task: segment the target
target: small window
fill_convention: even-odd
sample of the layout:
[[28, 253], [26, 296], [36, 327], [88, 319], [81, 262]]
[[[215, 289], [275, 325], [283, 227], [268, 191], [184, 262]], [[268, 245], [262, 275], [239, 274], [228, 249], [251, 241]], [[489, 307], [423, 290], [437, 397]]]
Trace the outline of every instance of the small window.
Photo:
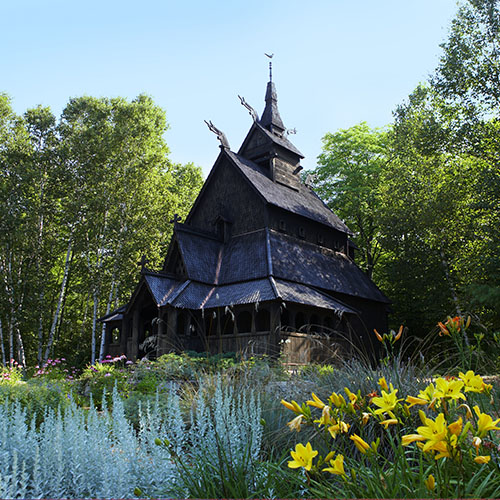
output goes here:
[[119, 328], [115, 327], [112, 331], [112, 343], [114, 344], [118, 344], [120, 343], [121, 333]]
[[283, 219], [279, 221], [279, 230], [282, 231], [286, 231], [286, 224], [285, 219], [284, 221]]
[[318, 232], [317, 239], [317, 240], [319, 244], [323, 244], [324, 242], [323, 234], [319, 233]]
[[299, 236], [299, 237], [304, 238], [305, 238], [305, 228], [303, 226], [299, 226], [298, 232]]

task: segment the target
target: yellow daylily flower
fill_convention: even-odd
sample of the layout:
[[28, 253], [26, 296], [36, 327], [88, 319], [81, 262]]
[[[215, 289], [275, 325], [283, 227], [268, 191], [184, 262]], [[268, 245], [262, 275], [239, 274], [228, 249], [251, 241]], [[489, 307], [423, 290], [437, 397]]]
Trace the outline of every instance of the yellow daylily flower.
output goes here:
[[463, 424], [461, 416], [459, 419], [451, 424], [448, 425], [448, 429], [453, 435], [457, 436], [461, 433]]
[[428, 441], [424, 444], [423, 450], [424, 452], [429, 450], [435, 445], [445, 439], [448, 433], [447, 427], [444, 415], [443, 413], [440, 413], [435, 420], [429, 418], [425, 418], [425, 425], [417, 428], [417, 432]]
[[387, 419], [380, 422], [380, 425], [384, 425], [385, 429], [387, 429], [389, 425], [394, 425], [399, 423], [400, 422], [396, 419], [392, 418], [391, 419]]
[[311, 470], [313, 458], [318, 455], [318, 451], [312, 449], [310, 442], [308, 442], [305, 446], [300, 443], [296, 444], [295, 451], [291, 451], [291, 455], [293, 460], [288, 462], [288, 468], [297, 468], [302, 467], [309, 472]]
[[346, 405], [346, 401], [342, 395], [338, 395], [334, 391], [330, 397], [329, 396], [329, 401], [336, 407], [338, 408], [343, 407]]
[[335, 460], [330, 460], [329, 462], [331, 466], [331, 467], [324, 468], [323, 471], [329, 472], [336, 475], [345, 476], [344, 465], [344, 459], [343, 455], [339, 454], [336, 458]]
[[405, 401], [405, 402], [410, 403], [408, 407], [411, 408], [412, 406], [419, 405], [426, 405], [430, 402], [428, 400], [417, 397], [409, 396], [408, 395]]
[[438, 396], [437, 393], [436, 389], [433, 383], [430, 383], [424, 390], [419, 392], [418, 397], [420, 399], [424, 400], [428, 403], [431, 408], [433, 408]]
[[491, 459], [491, 456], [478, 456], [474, 458], [474, 462], [475, 462], [479, 464], [484, 464], [488, 463]]
[[436, 392], [435, 397], [444, 398], [457, 399], [461, 399], [466, 400], [465, 396], [461, 392], [462, 387], [463, 389], [464, 383], [462, 380], [447, 380], [443, 378], [439, 378], [435, 380], [436, 384]]
[[354, 443], [356, 447], [361, 453], [366, 454], [369, 449], [370, 449], [370, 445], [363, 440], [359, 435], [355, 434], [353, 434], [350, 438]]
[[310, 394], [312, 395], [313, 401], [310, 400], [306, 401], [306, 404], [310, 406], [316, 407], [320, 409], [322, 409], [326, 406], [314, 393]]
[[304, 418], [303, 415], [299, 415], [293, 419], [289, 422], [287, 424], [291, 431], [295, 431], [299, 432], [300, 431], [302, 422]]
[[362, 412], [362, 421], [363, 425], [366, 425], [371, 416], [371, 414], [366, 412]]
[[372, 398], [371, 402], [380, 408], [374, 411], [375, 414], [381, 414], [387, 412], [391, 412], [395, 408], [397, 403], [402, 400], [397, 398], [398, 388], [389, 393], [383, 390], [381, 392], [383, 397], [376, 397]]
[[281, 404], [291, 411], [293, 411], [298, 414], [302, 414], [302, 410], [300, 406], [299, 406], [297, 402], [293, 401], [290, 403], [282, 399], [281, 402]]
[[408, 434], [410, 435], [406, 435], [402, 436], [402, 446], [407, 446], [412, 443], [416, 441], [424, 441], [427, 439], [419, 434]]
[[338, 423], [328, 427], [328, 430], [333, 439], [335, 439], [337, 434], [340, 433], [347, 433], [349, 429], [350, 425], [342, 421], [339, 421]]
[[346, 386], [344, 389], [351, 403], [355, 403], [357, 400], [358, 399], [356, 395], [350, 391]]
[[478, 417], [477, 427], [478, 431], [478, 436], [482, 438], [486, 435], [488, 431], [493, 430], [500, 430], [500, 427], [497, 427], [497, 424], [500, 422], [500, 418], [493, 421], [492, 417], [489, 415], [481, 412], [478, 406], [476, 404], [473, 408]]
[[479, 392], [477, 393], [483, 392], [485, 384], [484, 384], [483, 380], [480, 375], [476, 375], [472, 370], [468, 370], [465, 374], [461, 372], [459, 373], [459, 377], [464, 383], [465, 392]]
[[381, 388], [382, 389], [386, 391], [389, 391], [389, 388], [385, 379], [385, 377], [380, 377], [378, 381], [378, 384]]
[[431, 474], [430, 474], [424, 483], [428, 491], [433, 491], [435, 487], [435, 479], [433, 475]]

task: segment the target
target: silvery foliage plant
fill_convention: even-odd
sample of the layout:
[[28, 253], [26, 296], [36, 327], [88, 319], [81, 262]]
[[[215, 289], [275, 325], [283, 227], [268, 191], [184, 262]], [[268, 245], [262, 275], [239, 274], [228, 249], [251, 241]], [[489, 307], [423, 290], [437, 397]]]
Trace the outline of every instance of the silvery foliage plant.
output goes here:
[[165, 413], [160, 412], [158, 401], [152, 406], [141, 410], [140, 428], [136, 431], [126, 419], [121, 399], [115, 389], [112, 399], [113, 403], [112, 411], [105, 408], [99, 413], [92, 407], [88, 410], [78, 408], [74, 403], [63, 413], [48, 412], [38, 429], [33, 421], [27, 424], [25, 411], [17, 404], [5, 404], [0, 407], [0, 498], [39, 498], [43, 497], [60, 498], [116, 498], [131, 497], [137, 484], [146, 485], [151, 492], [159, 491], [167, 492], [175, 488], [177, 475], [167, 451], [155, 445], [154, 440], [161, 432], [183, 441], [182, 429], [178, 425], [178, 403], [174, 394], [170, 394], [172, 404]]
[[[205, 468], [215, 464], [227, 468], [226, 473], [231, 474], [231, 468], [250, 467], [258, 461], [262, 441], [261, 410], [259, 398], [250, 394], [238, 394], [232, 387], [224, 387], [219, 377], [211, 396], [203, 388], [203, 380], [189, 415], [183, 418], [179, 398], [174, 387], [156, 397], [155, 403], [139, 409], [139, 425], [135, 430], [126, 418], [122, 400], [115, 387], [112, 396], [112, 409], [106, 408], [104, 396], [102, 411], [97, 411], [91, 403], [90, 409], [81, 409], [74, 402], [62, 413], [48, 410], [39, 428], [33, 421], [27, 422], [26, 412], [17, 404], [6, 403], [0, 407], [0, 498], [119, 498], [132, 497], [137, 486], [151, 496], [182, 496], [185, 491], [186, 464], [196, 464]], [[159, 437], [168, 442], [168, 447], [156, 445]], [[167, 404], [160, 404], [159, 397], [167, 399]], [[173, 456], [182, 458], [174, 461]]]

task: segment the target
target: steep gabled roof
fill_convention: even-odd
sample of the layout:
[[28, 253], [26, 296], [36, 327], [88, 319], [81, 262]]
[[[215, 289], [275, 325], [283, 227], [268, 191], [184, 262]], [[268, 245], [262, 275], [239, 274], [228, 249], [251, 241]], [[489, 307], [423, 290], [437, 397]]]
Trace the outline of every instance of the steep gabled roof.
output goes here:
[[262, 170], [257, 164], [233, 152], [226, 150], [225, 154], [231, 161], [243, 174], [246, 179], [265, 200], [268, 203], [288, 211], [334, 228], [342, 232], [353, 234], [339, 217], [331, 211], [323, 201], [307, 186], [300, 184], [298, 192], [278, 183], [273, 182]]
[[261, 134], [272, 143], [273, 143], [291, 152], [300, 158], [304, 158], [304, 155], [285, 137], [287, 136], [281, 136], [274, 134], [265, 128], [258, 122], [254, 122], [251, 128], [243, 142], [238, 152], [239, 155], [243, 155], [248, 145], [256, 133], [257, 134]]
[[178, 225], [175, 232], [188, 277], [193, 280], [212, 284], [218, 282], [218, 276], [221, 271], [221, 264], [223, 245], [220, 241], [199, 232], [195, 232], [188, 227]]

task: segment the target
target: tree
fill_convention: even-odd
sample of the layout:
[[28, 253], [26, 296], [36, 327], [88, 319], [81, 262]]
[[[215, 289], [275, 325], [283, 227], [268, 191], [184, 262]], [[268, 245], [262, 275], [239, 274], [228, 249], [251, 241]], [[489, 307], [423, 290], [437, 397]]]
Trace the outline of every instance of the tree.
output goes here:
[[172, 231], [171, 219], [175, 213], [185, 217], [202, 183], [201, 169], [192, 165], [174, 165], [169, 160], [164, 134], [167, 129], [165, 114], [148, 96], [141, 96], [130, 102], [120, 98], [111, 99], [86, 97], [70, 100], [58, 122], [47, 107], [28, 110], [22, 118], [13, 113], [7, 96], [0, 95], [0, 343], [3, 361], [16, 358], [21, 364], [44, 360], [57, 354], [64, 355], [77, 364], [95, 360], [99, 353], [97, 345], [101, 334], [97, 318], [128, 299], [138, 276], [137, 260], [146, 253], [153, 269], [161, 263]]
[[323, 138], [323, 150], [318, 159], [318, 167], [311, 172], [316, 176], [315, 189], [323, 200], [325, 200], [332, 210], [344, 219], [349, 228], [355, 233], [354, 240], [360, 250], [361, 257], [360, 264], [371, 277], [380, 254], [378, 214], [379, 208], [378, 188], [381, 174], [388, 162], [387, 132], [379, 129], [371, 129], [363, 122], [348, 129], [340, 130], [335, 133], [327, 133]]

